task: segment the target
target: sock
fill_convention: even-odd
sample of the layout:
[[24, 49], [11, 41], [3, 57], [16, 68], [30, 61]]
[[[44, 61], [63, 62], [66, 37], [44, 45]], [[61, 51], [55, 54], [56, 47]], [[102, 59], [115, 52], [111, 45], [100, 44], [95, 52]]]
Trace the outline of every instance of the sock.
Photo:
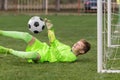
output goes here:
[[21, 39], [28, 43], [32, 38], [33, 36], [28, 33], [24, 32], [12, 31], [4, 31], [0, 30], [0, 35], [1, 35], [13, 38], [20, 39]]
[[3, 54], [8, 53], [9, 53], [9, 49], [4, 47], [0, 46], [0, 54], [3, 53]]
[[18, 51], [11, 49], [9, 49], [9, 53], [10, 53], [21, 58], [28, 59], [36, 59], [39, 54], [36, 52], [30, 52]]

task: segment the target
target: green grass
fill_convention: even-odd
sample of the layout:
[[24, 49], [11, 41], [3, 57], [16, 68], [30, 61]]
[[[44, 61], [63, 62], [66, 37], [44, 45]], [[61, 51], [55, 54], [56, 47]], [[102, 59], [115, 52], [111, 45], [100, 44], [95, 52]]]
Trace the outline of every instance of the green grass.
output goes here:
[[[78, 16], [74, 16], [70, 15], [66, 16], [61, 16], [53, 15], [49, 16], [41, 15], [44, 19], [46, 17], [49, 19], [53, 22], [57, 38], [62, 42], [71, 46], [74, 45], [72, 44], [82, 38], [86, 39], [91, 43], [92, 47], [88, 54], [83, 55], [79, 56], [77, 61], [73, 63], [47, 63], [49, 62], [43, 63], [33, 64], [27, 63], [27, 61], [23, 59], [17, 57], [13, 55], [7, 54], [7, 56], [2, 54], [0, 54], [0, 80], [119, 80], [120, 77], [119, 74], [98, 74], [97, 71], [97, 27], [96, 23], [97, 23], [96, 15]], [[27, 22], [31, 16], [27, 15], [0, 15], [0, 29], [3, 30], [7, 30], [24, 31], [28, 32], [37, 37], [39, 40], [44, 41], [48, 43], [47, 32], [46, 28], [44, 31], [37, 35], [30, 33], [27, 26]], [[0, 36], [0, 45], [3, 45], [1, 46], [12, 48], [16, 50], [24, 50], [27, 44], [22, 41], [23, 40], [18, 40], [6, 37]]]

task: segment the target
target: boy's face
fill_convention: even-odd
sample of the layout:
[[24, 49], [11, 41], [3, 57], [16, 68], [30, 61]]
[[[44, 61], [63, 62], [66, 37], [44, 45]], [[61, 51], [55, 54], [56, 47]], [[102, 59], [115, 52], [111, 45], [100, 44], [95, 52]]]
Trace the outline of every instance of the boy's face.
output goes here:
[[72, 50], [77, 53], [84, 54], [85, 53], [84, 49], [85, 45], [82, 41], [79, 41], [73, 45]]

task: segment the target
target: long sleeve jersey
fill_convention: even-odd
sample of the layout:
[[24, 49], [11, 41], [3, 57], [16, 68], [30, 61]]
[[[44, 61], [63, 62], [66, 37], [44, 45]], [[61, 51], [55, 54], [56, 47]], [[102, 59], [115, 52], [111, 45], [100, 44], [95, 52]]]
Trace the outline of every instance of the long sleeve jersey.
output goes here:
[[44, 42], [42, 42], [37, 39], [35, 39], [35, 41], [32, 45], [28, 45], [26, 49], [26, 51], [35, 51], [39, 53], [40, 54], [40, 58], [39, 62], [46, 62], [44, 61], [53, 62], [72, 62], [76, 60], [77, 58], [73, 52], [71, 51], [71, 47], [62, 43], [58, 40], [57, 40], [55, 36], [54, 31], [55, 30], [51, 29], [49, 30], [48, 31], [48, 36], [50, 44], [50, 46], [48, 45]]

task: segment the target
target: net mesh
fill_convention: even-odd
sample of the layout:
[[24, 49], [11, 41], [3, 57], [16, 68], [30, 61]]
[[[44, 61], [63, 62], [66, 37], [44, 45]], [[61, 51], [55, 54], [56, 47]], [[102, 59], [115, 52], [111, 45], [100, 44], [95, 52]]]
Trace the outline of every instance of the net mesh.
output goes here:
[[[104, 13], [103, 22], [104, 23], [103, 26], [104, 26], [103, 29], [103, 50], [104, 48], [103, 53], [103, 68], [109, 70], [116, 70], [120, 69], [120, 0], [111, 0], [111, 33], [108, 33], [108, 23], [109, 25], [107, 18], [108, 20], [108, 13], [107, 15], [108, 11], [107, 0], [105, 0], [104, 3], [104, 11], [103, 15]], [[108, 47], [107, 43], [108, 41], [108, 34], [111, 34], [110, 38], [111, 44], [112, 45]]]

